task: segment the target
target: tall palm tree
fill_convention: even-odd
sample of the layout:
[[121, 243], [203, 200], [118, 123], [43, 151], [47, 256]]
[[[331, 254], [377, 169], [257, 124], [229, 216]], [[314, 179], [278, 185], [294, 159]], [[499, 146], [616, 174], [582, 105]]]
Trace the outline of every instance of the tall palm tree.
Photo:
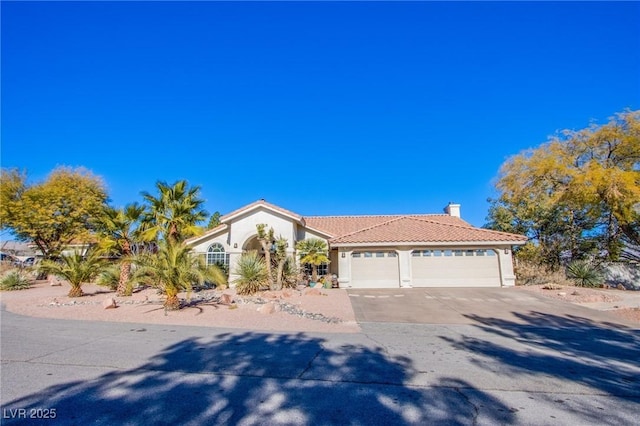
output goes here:
[[203, 230], [198, 224], [207, 218], [207, 212], [201, 208], [205, 201], [197, 197], [201, 188], [197, 186], [189, 188], [186, 180], [181, 180], [171, 185], [160, 181], [156, 183], [159, 194], [156, 198], [147, 192], [142, 193], [143, 197], [148, 204], [148, 209], [144, 220], [147, 226], [143, 234], [144, 238], [150, 241], [158, 239], [165, 239], [174, 242], [180, 242], [192, 236], [200, 234]]
[[121, 296], [129, 296], [132, 294], [131, 277], [131, 258], [135, 243], [140, 241], [141, 235], [141, 220], [143, 216], [145, 208], [135, 203], [128, 205], [124, 208], [117, 209], [112, 207], [106, 207], [103, 214], [99, 220], [98, 230], [99, 238], [98, 247], [101, 253], [111, 256], [119, 257], [120, 273], [117, 290], [117, 294]]
[[317, 283], [317, 266], [325, 263], [329, 263], [330, 261], [328, 257], [328, 247], [325, 241], [317, 238], [311, 238], [299, 241], [296, 245], [296, 250], [298, 250], [300, 258], [300, 262], [303, 264], [310, 264], [312, 267], [312, 281]]
[[192, 252], [191, 248], [182, 243], [169, 240], [161, 240], [158, 245], [157, 253], [143, 253], [136, 258], [136, 263], [139, 267], [134, 271], [133, 278], [139, 281], [158, 288], [167, 296], [164, 305], [168, 310], [176, 310], [180, 308], [179, 292], [185, 290], [190, 292], [194, 284], [203, 284], [208, 281], [221, 285], [227, 282], [226, 274], [216, 265], [206, 265], [203, 259]]
[[101, 271], [104, 267], [104, 261], [98, 255], [96, 251], [90, 251], [84, 257], [77, 251], [70, 255], [61, 255], [58, 261], [48, 260], [44, 260], [40, 263], [38, 268], [41, 272], [54, 275], [66, 280], [70, 283], [71, 288], [68, 294], [69, 297], [79, 297], [83, 296], [82, 285], [92, 281]]

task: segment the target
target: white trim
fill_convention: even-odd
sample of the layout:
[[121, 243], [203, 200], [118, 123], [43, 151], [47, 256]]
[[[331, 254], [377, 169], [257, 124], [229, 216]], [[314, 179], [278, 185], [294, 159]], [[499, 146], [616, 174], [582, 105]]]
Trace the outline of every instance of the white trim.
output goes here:
[[509, 248], [514, 245], [524, 245], [527, 241], [465, 241], [461, 242], [404, 242], [354, 243], [329, 243], [331, 248], [344, 247], [421, 247], [425, 246], [442, 248], [445, 247], [483, 247], [490, 246], [494, 248], [498, 247]]

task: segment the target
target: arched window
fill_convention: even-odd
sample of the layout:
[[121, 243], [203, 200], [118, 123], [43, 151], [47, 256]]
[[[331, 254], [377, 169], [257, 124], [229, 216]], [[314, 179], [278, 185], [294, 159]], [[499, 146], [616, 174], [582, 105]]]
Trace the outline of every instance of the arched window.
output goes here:
[[229, 262], [229, 256], [226, 252], [222, 244], [218, 243], [214, 243], [208, 248], [207, 255], [207, 265], [215, 265], [213, 264], [228, 266]]

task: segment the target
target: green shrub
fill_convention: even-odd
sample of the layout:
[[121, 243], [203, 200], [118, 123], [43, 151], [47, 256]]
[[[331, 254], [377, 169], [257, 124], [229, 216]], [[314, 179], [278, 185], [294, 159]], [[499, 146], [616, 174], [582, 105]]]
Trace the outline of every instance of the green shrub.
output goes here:
[[9, 291], [16, 290], [22, 290], [30, 288], [31, 285], [30, 280], [18, 271], [13, 271], [8, 274], [4, 276], [0, 282], [0, 289]]
[[577, 286], [586, 287], [599, 287], [603, 281], [603, 276], [599, 268], [591, 262], [584, 260], [576, 260], [569, 264], [566, 269], [567, 277], [575, 282]]
[[251, 251], [242, 255], [238, 261], [236, 267], [235, 272], [239, 277], [234, 280], [237, 293], [241, 295], [251, 295], [261, 290], [268, 285], [268, 272], [265, 261], [256, 251]]
[[120, 269], [118, 265], [112, 265], [101, 271], [96, 280], [96, 284], [102, 286], [107, 287], [111, 290], [116, 291], [118, 286], [120, 275]]

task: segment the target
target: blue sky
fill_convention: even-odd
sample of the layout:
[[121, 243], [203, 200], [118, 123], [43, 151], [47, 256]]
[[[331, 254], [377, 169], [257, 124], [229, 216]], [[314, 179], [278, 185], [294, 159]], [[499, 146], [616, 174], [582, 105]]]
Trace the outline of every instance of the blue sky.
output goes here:
[[114, 206], [141, 200], [140, 191], [154, 192], [154, 182], [184, 179], [201, 187], [208, 211], [225, 213], [261, 198], [303, 215], [417, 213], [439, 213], [450, 200], [462, 204], [462, 217], [477, 227], [483, 225], [498, 168], [510, 156], [541, 143], [558, 130], [584, 128], [594, 121], [601, 124], [618, 111], [640, 109], [640, 2], [588, 2], [584, 3], [430, 2], [299, 2], [1, 2], [2, 35], [2, 167], [25, 168], [31, 181], [41, 181], [58, 165], [83, 166], [104, 178]]

